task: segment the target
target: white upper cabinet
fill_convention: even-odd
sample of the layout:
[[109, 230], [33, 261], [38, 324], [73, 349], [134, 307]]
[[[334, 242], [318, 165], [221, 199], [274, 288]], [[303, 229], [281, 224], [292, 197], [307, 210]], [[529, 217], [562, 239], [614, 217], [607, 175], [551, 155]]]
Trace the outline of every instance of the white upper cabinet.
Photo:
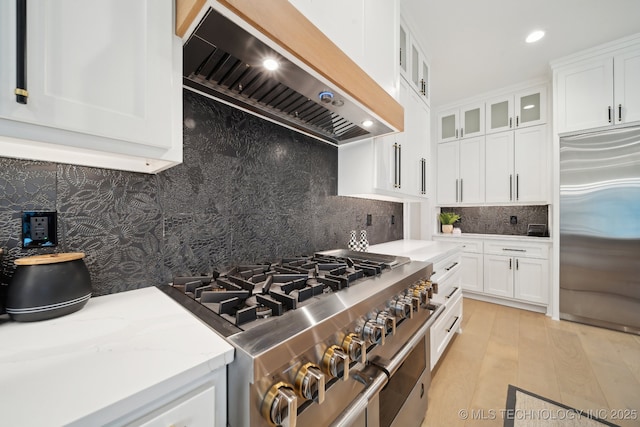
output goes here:
[[448, 205], [477, 204], [484, 202], [484, 168], [485, 146], [484, 137], [478, 137], [457, 141], [437, 144], [437, 205]]
[[136, 2], [105, 0], [87, 2], [76, 0], [60, 0], [55, 2], [30, 0], [27, 7], [26, 78], [28, 95], [26, 104], [17, 103], [14, 93], [18, 73], [16, 65], [16, 2], [1, 2], [0, 15], [9, 18], [0, 28], [0, 119], [0, 155], [37, 159], [146, 172], [156, 172], [182, 161], [182, 91], [181, 74], [182, 52], [180, 39], [174, 35], [173, 0], [149, 0]]
[[428, 105], [430, 105], [430, 66], [426, 56], [417, 39], [407, 23], [401, 18], [399, 29], [399, 46], [398, 53], [400, 74], [410, 83], [414, 91], [419, 94], [422, 100]]
[[556, 131], [559, 133], [613, 126], [632, 122], [640, 121], [640, 36], [636, 35], [568, 58], [555, 61], [552, 65], [554, 69], [554, 99], [556, 110]]
[[400, 78], [400, 101], [405, 109], [405, 131], [359, 142], [354, 142], [339, 146], [338, 171], [338, 195], [397, 201], [419, 201], [429, 196], [429, 156], [430, 112], [428, 107], [410, 87], [408, 82]]
[[397, 90], [399, 67], [397, 58], [398, 42], [397, 29], [399, 25], [399, 0], [351, 0], [346, 2], [338, 0], [289, 0], [293, 5], [383, 88], [397, 99]]
[[546, 203], [548, 199], [548, 137], [547, 126], [535, 126], [508, 132], [495, 133], [486, 136], [486, 168], [485, 199], [486, 203]]
[[485, 121], [484, 117], [485, 107], [484, 102], [466, 105], [460, 108], [454, 108], [450, 110], [444, 111], [438, 114], [438, 142], [446, 142], [466, 138], [471, 138], [485, 134]]
[[509, 94], [497, 97], [486, 102], [486, 132], [487, 134], [542, 124], [546, 123], [547, 101], [547, 86], [540, 86], [521, 91], [514, 94]]

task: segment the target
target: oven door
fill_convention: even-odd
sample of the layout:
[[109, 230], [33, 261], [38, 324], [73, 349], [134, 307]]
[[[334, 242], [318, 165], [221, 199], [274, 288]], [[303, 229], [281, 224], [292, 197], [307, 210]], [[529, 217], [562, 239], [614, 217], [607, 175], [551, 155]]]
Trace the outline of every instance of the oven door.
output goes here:
[[427, 392], [431, 381], [430, 364], [429, 360], [430, 356], [429, 345], [430, 339], [428, 330], [409, 353], [390, 378], [385, 388], [379, 393], [379, 427], [402, 426], [420, 426], [427, 410]]

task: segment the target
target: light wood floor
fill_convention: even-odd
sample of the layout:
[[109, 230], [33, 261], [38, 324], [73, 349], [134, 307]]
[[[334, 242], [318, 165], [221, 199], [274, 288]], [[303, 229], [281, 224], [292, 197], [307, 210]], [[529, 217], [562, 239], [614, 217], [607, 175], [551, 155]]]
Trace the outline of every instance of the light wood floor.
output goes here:
[[[594, 410], [593, 415], [602, 414], [599, 410], [605, 409], [607, 414], [612, 410], [636, 409], [637, 419], [608, 420], [622, 426], [640, 426], [640, 336], [622, 333], [566, 321], [553, 321], [545, 315], [464, 298], [462, 332], [456, 336], [432, 374], [432, 382], [429, 391], [429, 407], [422, 427], [474, 426], [503, 426], [502, 412], [505, 408], [508, 383], [580, 410]], [[483, 414], [485, 419], [465, 420], [459, 415], [461, 410]], [[490, 410], [496, 411], [496, 418], [491, 421]]]

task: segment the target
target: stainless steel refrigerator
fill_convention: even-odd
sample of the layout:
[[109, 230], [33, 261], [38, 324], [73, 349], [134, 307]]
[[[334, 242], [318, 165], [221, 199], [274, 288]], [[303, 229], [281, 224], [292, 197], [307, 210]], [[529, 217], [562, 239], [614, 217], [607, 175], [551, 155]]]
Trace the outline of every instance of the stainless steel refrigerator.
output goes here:
[[560, 145], [560, 318], [633, 333], [640, 334], [640, 126], [560, 138]]

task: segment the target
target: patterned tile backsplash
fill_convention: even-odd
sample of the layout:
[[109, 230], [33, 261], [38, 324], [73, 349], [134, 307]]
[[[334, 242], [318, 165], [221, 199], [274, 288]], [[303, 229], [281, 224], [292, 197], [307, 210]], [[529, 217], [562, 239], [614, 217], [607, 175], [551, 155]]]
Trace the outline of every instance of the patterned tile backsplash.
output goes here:
[[[453, 226], [460, 228], [463, 233], [493, 234], [506, 235], [527, 235], [528, 224], [544, 224], [548, 226], [548, 220], [549, 210], [547, 205], [540, 206], [493, 206], [471, 207], [442, 207], [440, 212], [451, 212], [459, 214], [462, 219]], [[517, 224], [511, 224], [510, 221], [511, 216], [517, 216]]]
[[[9, 250], [2, 263], [0, 281], [9, 282], [15, 258], [49, 252], [85, 251], [95, 296], [166, 283], [176, 274], [222, 271], [236, 263], [272, 260], [284, 255], [294, 255], [347, 246], [350, 229], [367, 229], [370, 244], [402, 239], [402, 204], [337, 196], [338, 153], [336, 148], [186, 90], [184, 96], [184, 163], [156, 175], [150, 175], [45, 162], [0, 158], [0, 247]], [[22, 250], [20, 217], [23, 210], [57, 210], [59, 246], [55, 249]], [[366, 226], [366, 214], [372, 214], [373, 226]], [[397, 220], [391, 225], [391, 215]]]

